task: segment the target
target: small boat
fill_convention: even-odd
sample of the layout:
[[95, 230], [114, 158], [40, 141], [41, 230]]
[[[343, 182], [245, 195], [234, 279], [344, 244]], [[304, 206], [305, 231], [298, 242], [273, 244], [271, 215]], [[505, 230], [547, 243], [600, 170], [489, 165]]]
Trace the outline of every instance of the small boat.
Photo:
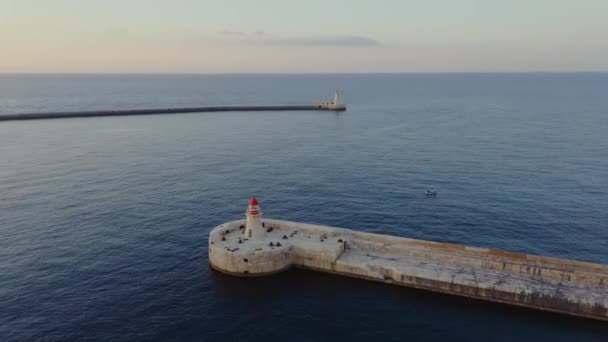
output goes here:
[[429, 197], [435, 197], [437, 196], [437, 192], [434, 190], [427, 190], [426, 192], [426, 196]]

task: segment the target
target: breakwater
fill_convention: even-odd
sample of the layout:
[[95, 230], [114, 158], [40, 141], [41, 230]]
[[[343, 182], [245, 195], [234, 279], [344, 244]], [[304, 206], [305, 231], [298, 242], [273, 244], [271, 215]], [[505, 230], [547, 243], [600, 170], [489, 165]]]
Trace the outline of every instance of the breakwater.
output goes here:
[[337, 111], [324, 105], [258, 105], [256, 106], [216, 106], [194, 107], [164, 108], [131, 109], [119, 110], [72, 111], [29, 113], [16, 113], [0, 115], [0, 121], [36, 120], [43, 119], [76, 118], [99, 117], [126, 116], [168, 114], [193, 113], [215, 112], [256, 111], [307, 111], [320, 110]]
[[285, 221], [266, 219], [259, 221], [264, 233], [249, 233], [256, 223], [248, 213], [248, 219], [229, 222], [212, 229], [209, 238], [209, 264], [216, 270], [233, 275], [244, 276], [270, 275], [293, 267], [297, 267], [473, 298], [601, 320], [608, 320], [608, 265], [590, 263], [452, 244], [367, 233], [346, 229]]

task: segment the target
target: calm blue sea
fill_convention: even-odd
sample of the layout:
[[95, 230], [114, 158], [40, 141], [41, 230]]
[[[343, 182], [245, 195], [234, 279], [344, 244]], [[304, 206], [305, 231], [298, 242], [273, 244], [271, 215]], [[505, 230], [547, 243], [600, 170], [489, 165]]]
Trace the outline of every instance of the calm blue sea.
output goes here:
[[[236, 104], [305, 104], [331, 98], [334, 89], [341, 89], [349, 110], [344, 113], [320, 112], [217, 113], [0, 122], [0, 341], [139, 340], [254, 341], [264, 339], [294, 341], [373, 340], [608, 341], [608, 324], [319, 273], [295, 270], [269, 278], [245, 279], [221, 275], [208, 268], [207, 234], [216, 224], [243, 217], [248, 197], [256, 194], [267, 217], [323, 224], [379, 233], [590, 261], [608, 263], [608, 74], [423, 74], [405, 75], [0, 75], [0, 113]], [[437, 190], [438, 198], [426, 198], [424, 192], [431, 187]]]

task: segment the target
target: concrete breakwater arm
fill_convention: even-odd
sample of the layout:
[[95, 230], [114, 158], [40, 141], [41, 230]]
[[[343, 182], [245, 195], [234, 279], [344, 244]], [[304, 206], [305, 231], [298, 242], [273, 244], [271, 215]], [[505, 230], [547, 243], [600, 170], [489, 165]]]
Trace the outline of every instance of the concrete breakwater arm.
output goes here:
[[346, 229], [277, 220], [263, 219], [262, 223], [265, 234], [260, 238], [248, 238], [244, 233], [246, 224], [245, 220], [229, 222], [212, 229], [209, 238], [209, 263], [215, 270], [234, 275], [245, 276], [268, 275], [293, 267], [297, 267], [468, 297], [601, 320], [608, 320], [608, 265], [529, 255], [496, 250], [367, 233]]
[[41, 119], [92, 117], [124, 116], [141, 115], [167, 114], [190, 113], [217, 112], [252, 111], [301, 111], [324, 110], [333, 110], [319, 105], [259, 105], [255, 106], [217, 106], [195, 107], [163, 108], [134, 109], [114, 110], [76, 111], [28, 113], [17, 113], [0, 115], [0, 121], [34, 120]]

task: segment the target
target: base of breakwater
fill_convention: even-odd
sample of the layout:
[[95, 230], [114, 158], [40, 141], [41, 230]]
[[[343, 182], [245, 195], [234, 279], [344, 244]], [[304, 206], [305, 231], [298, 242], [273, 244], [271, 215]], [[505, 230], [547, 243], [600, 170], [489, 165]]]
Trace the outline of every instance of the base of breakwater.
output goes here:
[[214, 269], [228, 274], [242, 276], [258, 276], [269, 275], [295, 267], [303, 268], [456, 295], [601, 320], [608, 320], [608, 265], [529, 255], [504, 251], [367, 233], [346, 229], [285, 221], [265, 219], [261, 221], [265, 230], [264, 237], [257, 239], [248, 239], [244, 233], [246, 221], [241, 220], [225, 223], [213, 229], [209, 236], [209, 263]]
[[0, 115], [0, 121], [36, 120], [41, 119], [76, 118], [99, 117], [124, 116], [146, 115], [169, 114], [192, 113], [219, 112], [252, 111], [315, 111], [319, 110], [328, 111], [344, 111], [347, 107], [333, 108], [322, 105], [261, 105], [257, 106], [217, 106], [195, 107], [165, 108], [132, 109], [120, 110], [107, 110], [63, 112], [18, 113]]

